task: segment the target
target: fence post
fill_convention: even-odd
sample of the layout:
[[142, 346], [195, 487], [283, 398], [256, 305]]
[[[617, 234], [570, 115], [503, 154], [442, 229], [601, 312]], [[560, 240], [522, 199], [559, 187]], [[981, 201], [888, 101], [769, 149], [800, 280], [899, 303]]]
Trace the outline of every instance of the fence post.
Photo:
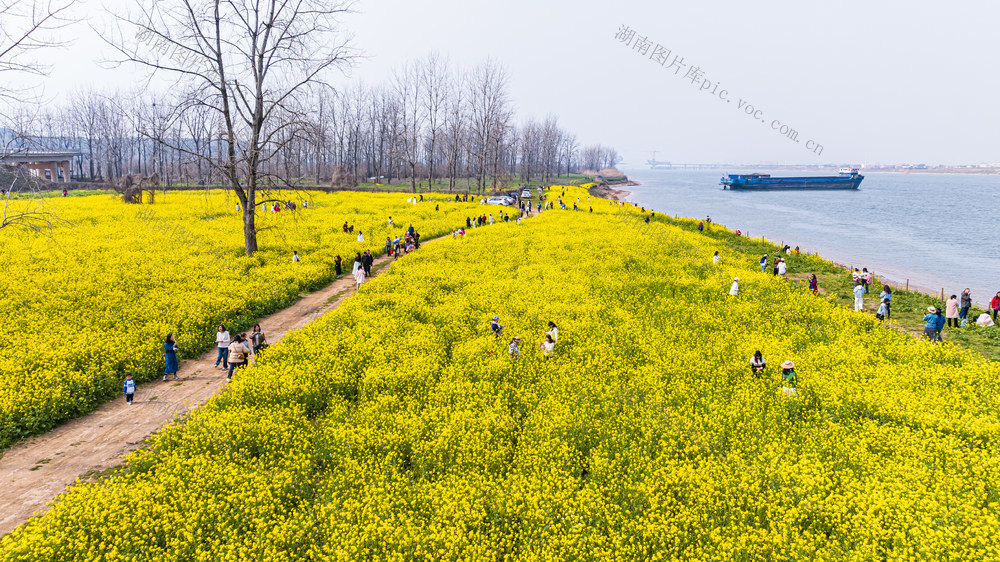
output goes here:
[[908, 293], [909, 289], [909, 279], [906, 279], [906, 289], [905, 289]]

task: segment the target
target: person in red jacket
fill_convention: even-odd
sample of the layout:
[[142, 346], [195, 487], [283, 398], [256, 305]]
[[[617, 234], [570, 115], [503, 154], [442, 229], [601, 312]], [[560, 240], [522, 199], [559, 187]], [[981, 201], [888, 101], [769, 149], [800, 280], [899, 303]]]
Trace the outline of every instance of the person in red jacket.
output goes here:
[[992, 310], [992, 314], [994, 321], [997, 321], [998, 311], [1000, 311], [1000, 292], [997, 292], [990, 302], [990, 309]]

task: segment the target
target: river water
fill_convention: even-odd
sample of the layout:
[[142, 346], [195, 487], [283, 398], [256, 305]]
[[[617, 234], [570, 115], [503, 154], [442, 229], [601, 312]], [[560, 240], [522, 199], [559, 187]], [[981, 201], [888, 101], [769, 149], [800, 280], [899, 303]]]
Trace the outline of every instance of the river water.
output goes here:
[[[975, 302], [984, 306], [1000, 288], [1000, 175], [867, 173], [858, 191], [724, 191], [718, 181], [726, 173], [751, 173], [745, 170], [669, 170], [625, 169], [625, 174], [642, 185], [625, 188], [632, 192], [629, 200], [668, 214], [701, 218], [711, 216], [713, 223], [720, 223], [755, 237], [760, 236], [816, 253], [844, 265], [869, 268], [884, 277], [938, 293], [943, 287], [946, 297], [969, 287]], [[774, 171], [774, 176], [811, 175], [795, 171]]]

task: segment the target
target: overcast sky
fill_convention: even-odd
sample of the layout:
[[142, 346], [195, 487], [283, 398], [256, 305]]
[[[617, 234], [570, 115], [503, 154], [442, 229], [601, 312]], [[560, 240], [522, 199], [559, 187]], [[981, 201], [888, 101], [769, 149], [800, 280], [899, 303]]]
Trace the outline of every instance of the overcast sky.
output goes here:
[[[995, 39], [1000, 3], [972, 0], [948, 5], [929, 1], [834, 2], [768, 1], [631, 2], [538, 0], [476, 2], [467, 0], [362, 0], [344, 21], [365, 57], [351, 72], [350, 80], [383, 81], [394, 66], [436, 51], [459, 65], [472, 65], [492, 55], [506, 64], [512, 77], [511, 93], [520, 117], [554, 115], [585, 144], [600, 143], [618, 148], [628, 165], [638, 165], [652, 156], [674, 162], [779, 163], [963, 163], [1000, 162], [995, 127], [1000, 120]], [[80, 86], [129, 86], [134, 70], [101, 70], [96, 62], [106, 50], [87, 24], [77, 25], [63, 34], [77, 39], [71, 48], [46, 54], [54, 68], [45, 83], [46, 95], [56, 100]], [[656, 43], [684, 60], [678, 73], [651, 59]], [[101, 27], [100, 0], [81, 0], [93, 26]], [[615, 37], [622, 25], [636, 31], [630, 46]], [[780, 134], [781, 124], [796, 130], [798, 143]], [[652, 44], [644, 56], [636, 38], [645, 36]], [[692, 66], [701, 71], [692, 84]], [[821, 144], [822, 154], [806, 148]]]

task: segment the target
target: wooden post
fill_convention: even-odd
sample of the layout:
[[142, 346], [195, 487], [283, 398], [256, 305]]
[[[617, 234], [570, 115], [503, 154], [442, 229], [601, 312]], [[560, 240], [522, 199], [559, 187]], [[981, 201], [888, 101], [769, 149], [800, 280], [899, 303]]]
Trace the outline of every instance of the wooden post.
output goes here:
[[909, 279], [906, 279], [906, 286], [905, 291], [909, 292]]

